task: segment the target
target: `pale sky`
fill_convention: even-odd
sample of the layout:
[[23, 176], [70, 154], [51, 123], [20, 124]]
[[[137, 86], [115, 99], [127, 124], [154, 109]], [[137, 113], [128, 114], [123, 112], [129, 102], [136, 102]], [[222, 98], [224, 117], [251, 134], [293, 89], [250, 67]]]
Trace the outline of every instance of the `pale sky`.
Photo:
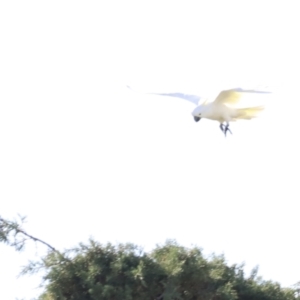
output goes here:
[[[72, 247], [92, 236], [100, 242], [132, 242], [149, 249], [171, 237], [184, 246], [199, 245], [206, 253], [224, 254], [230, 264], [245, 262], [247, 271], [259, 264], [259, 273], [264, 279], [277, 281], [287, 287], [300, 280], [299, 216], [297, 202], [300, 195], [297, 177], [300, 169], [298, 131], [299, 96], [296, 89], [299, 78], [300, 58], [298, 1], [109, 1], [65, 1], [0, 1], [0, 12], [0, 216], [12, 218], [19, 214], [27, 216], [26, 231], [60, 249]], [[216, 122], [205, 120], [195, 123], [191, 115], [194, 105], [181, 99], [133, 93], [126, 88], [127, 83], [144, 92], [179, 92], [199, 94], [207, 90], [258, 85], [269, 85], [277, 92], [268, 100], [266, 111], [256, 120], [238, 122], [231, 125], [233, 134], [225, 139]], [[43, 246], [29, 246], [22, 254], [0, 244], [0, 299], [11, 300], [18, 298], [30, 299], [39, 293], [35, 288], [41, 280], [39, 276], [16, 278], [22, 265], [44, 252]]]

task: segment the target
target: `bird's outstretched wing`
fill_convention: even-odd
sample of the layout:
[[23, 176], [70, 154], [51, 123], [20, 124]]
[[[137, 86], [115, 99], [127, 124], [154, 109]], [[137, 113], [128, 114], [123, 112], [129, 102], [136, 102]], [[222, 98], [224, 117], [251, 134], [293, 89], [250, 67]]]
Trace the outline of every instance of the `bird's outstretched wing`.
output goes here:
[[187, 100], [197, 105], [198, 105], [201, 99], [203, 99], [202, 97], [195, 95], [186, 94], [182, 93], [147, 93], [150, 94], [165, 96], [180, 98]]
[[217, 97], [214, 102], [217, 104], [225, 104], [232, 105], [236, 104], [240, 101], [243, 96], [251, 94], [268, 94], [272, 93], [270, 91], [254, 90], [249, 90], [238, 88], [234, 88], [236, 89], [233, 89], [221, 91]]
[[[204, 100], [204, 98], [200, 97], [200, 96], [188, 94], [182, 93], [149, 93], [150, 92], [144, 94], [149, 94], [156, 95], [172, 97], [181, 98], [191, 102], [197, 105], [199, 104], [200, 100]], [[128, 89], [135, 91], [129, 86], [127, 86]]]
[[[252, 89], [232, 88], [234, 89], [225, 90], [221, 91], [217, 97], [214, 102], [217, 104], [223, 104], [232, 105], [236, 104], [240, 101], [243, 96], [253, 94], [268, 94], [272, 93], [269, 91], [265, 91], [256, 89]], [[181, 98], [187, 100], [195, 104], [195, 105], [199, 105], [200, 101], [202, 101], [202, 105], [206, 103], [208, 99], [200, 96], [182, 93], [176, 92], [178, 93], [146, 93], [144, 94], [148, 94]], [[133, 91], [135, 91], [129, 86], [126, 87]]]

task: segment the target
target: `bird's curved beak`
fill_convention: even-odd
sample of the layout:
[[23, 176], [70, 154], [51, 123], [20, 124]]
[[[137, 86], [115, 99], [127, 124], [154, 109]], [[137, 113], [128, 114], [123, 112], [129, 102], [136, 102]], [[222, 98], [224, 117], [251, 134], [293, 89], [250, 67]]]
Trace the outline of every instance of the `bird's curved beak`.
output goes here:
[[195, 122], [201, 121], [200, 120], [201, 118], [197, 116], [194, 116], [194, 118]]

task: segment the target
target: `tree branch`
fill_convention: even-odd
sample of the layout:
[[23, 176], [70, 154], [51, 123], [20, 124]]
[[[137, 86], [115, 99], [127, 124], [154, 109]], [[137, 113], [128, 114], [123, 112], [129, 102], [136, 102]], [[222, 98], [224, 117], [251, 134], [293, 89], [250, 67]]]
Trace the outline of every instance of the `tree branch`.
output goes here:
[[[48, 243], [44, 241], [29, 234], [20, 227], [20, 224], [15, 221], [10, 221], [3, 219], [0, 215], [0, 242], [3, 242], [9, 245], [14, 247], [18, 250], [21, 250], [24, 246], [26, 240], [25, 238], [20, 240], [18, 240], [16, 236], [19, 234], [21, 234], [26, 237], [36, 242], [42, 243], [52, 251], [62, 255], [60, 252]], [[22, 223], [23, 223], [25, 219], [25, 218], [20, 217], [21, 224]]]

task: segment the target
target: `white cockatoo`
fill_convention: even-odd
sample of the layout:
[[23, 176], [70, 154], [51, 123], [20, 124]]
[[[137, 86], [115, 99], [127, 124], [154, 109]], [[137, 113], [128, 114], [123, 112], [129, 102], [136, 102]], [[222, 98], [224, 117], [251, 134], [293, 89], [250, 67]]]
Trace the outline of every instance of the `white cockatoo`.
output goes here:
[[[260, 105], [259, 106], [251, 105], [251, 100], [250, 102], [247, 107], [243, 107], [242, 100], [246, 95], [250, 96], [261, 94], [269, 94], [269, 91], [255, 90], [250, 90], [239, 88], [230, 89], [221, 91], [217, 97], [214, 101], [210, 102], [206, 100], [201, 104], [199, 105], [200, 100], [204, 98], [199, 96], [180, 93], [146, 93], [149, 94], [182, 98], [191, 102], [198, 106], [192, 111], [192, 115], [197, 123], [202, 118], [204, 118], [220, 122], [220, 130], [226, 135], [227, 131], [232, 132], [229, 128], [230, 122], [235, 121], [241, 119], [248, 120], [254, 118], [258, 113], [264, 109], [264, 107]], [[247, 97], [250, 99], [254, 97]]]

